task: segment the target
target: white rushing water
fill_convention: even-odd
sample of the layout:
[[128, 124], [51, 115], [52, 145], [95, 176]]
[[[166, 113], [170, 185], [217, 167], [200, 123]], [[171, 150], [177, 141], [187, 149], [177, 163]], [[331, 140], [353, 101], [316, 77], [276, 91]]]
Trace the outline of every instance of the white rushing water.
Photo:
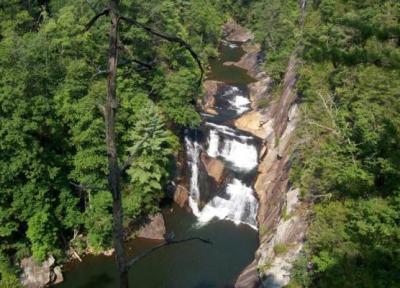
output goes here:
[[[199, 179], [199, 166], [201, 147], [196, 141], [192, 141], [187, 137], [185, 137], [186, 149], [191, 173], [190, 184], [189, 206], [191, 207], [193, 213], [198, 219], [200, 225], [203, 225], [215, 218], [220, 219], [225, 219], [230, 220], [237, 224], [243, 223], [248, 225], [257, 230], [256, 216], [257, 214], [258, 204], [257, 200], [254, 196], [254, 193], [252, 188], [245, 185], [240, 180], [235, 178], [232, 182], [227, 185], [225, 193], [226, 193], [226, 197], [214, 196], [200, 211], [198, 204], [200, 198]], [[219, 135], [215, 132], [217, 136]]]
[[242, 170], [247, 171], [251, 170], [257, 166], [258, 162], [258, 155], [256, 147], [252, 144], [245, 142], [240, 141], [234, 138], [220, 137], [218, 130], [214, 129], [210, 129], [210, 132], [208, 140], [208, 144], [207, 154], [211, 157], [216, 157], [220, 156], [225, 160], [229, 162], [238, 170]]
[[197, 204], [200, 198], [200, 194], [198, 182], [199, 174], [199, 159], [201, 147], [197, 142], [193, 142], [187, 137], [185, 137], [186, 150], [189, 163], [191, 171], [190, 186], [189, 205], [195, 215], [199, 213], [198, 204]]
[[250, 110], [250, 101], [248, 98], [241, 95], [237, 95], [232, 99], [227, 101], [231, 104], [232, 109], [236, 111], [237, 115], [240, 115], [249, 110]]
[[253, 137], [244, 135], [238, 135], [235, 130], [227, 126], [215, 124], [216, 123], [206, 122], [205, 124], [206, 126], [214, 128], [214, 129], [223, 134], [237, 138], [243, 140], [248, 140], [253, 139]]
[[217, 131], [213, 129], [211, 129], [210, 132], [210, 134], [208, 142], [208, 147], [207, 154], [211, 157], [217, 157], [219, 153], [219, 139], [220, 139]]
[[[232, 221], [237, 224], [244, 223], [257, 230], [257, 225], [256, 218], [258, 206], [258, 202], [254, 195], [253, 189], [243, 183], [240, 179], [242, 174], [246, 175], [256, 167], [258, 163], [258, 154], [256, 146], [254, 142], [254, 138], [225, 125], [221, 125], [205, 121], [205, 129], [209, 135], [206, 143], [198, 143], [197, 140], [192, 140], [187, 136], [185, 140], [187, 156], [191, 174], [190, 183], [190, 187], [189, 204], [200, 225], [207, 223], [213, 219], [224, 219]], [[199, 185], [200, 173], [207, 173], [201, 164], [200, 155], [203, 149], [203, 144], [207, 148], [206, 152], [209, 157], [222, 159], [225, 163], [225, 168], [230, 171], [230, 183], [226, 184], [221, 184], [225, 190], [214, 196], [199, 210], [200, 197], [202, 192], [212, 196], [215, 191], [200, 191], [200, 187], [208, 187], [208, 185]], [[237, 116], [251, 109], [250, 106], [250, 100], [242, 95], [242, 91], [237, 86], [228, 86], [223, 95], [222, 95], [229, 104], [228, 110], [235, 111]]]
[[257, 199], [254, 196], [253, 189], [245, 185], [238, 179], [235, 179], [227, 185], [226, 193], [228, 199], [216, 196], [204, 206], [202, 210], [197, 213], [197, 216], [200, 223], [206, 223], [215, 218], [222, 219], [227, 219], [232, 221], [236, 224], [244, 223], [257, 230], [256, 218], [258, 205]]
[[251, 109], [250, 104], [252, 103], [251, 102], [248, 97], [245, 97], [242, 93], [242, 92], [238, 87], [234, 86], [229, 86], [224, 93], [223, 96], [226, 99], [230, 106], [229, 109], [235, 111], [237, 115], [240, 115], [247, 111]]

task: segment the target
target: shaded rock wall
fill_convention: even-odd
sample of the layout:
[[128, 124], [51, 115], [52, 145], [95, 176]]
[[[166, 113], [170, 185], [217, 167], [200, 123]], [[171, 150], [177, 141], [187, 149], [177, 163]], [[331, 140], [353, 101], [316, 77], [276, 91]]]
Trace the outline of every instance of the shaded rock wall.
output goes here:
[[[298, 201], [296, 189], [291, 190], [288, 176], [290, 168], [290, 141], [299, 119], [299, 112], [296, 102], [297, 95], [295, 86], [297, 79], [295, 68], [297, 63], [296, 57], [292, 56], [288, 64], [283, 85], [283, 91], [278, 101], [272, 101], [269, 92], [270, 78], [259, 69], [261, 51], [256, 44], [247, 48], [248, 53], [235, 65], [248, 69], [250, 75], [254, 76], [258, 81], [249, 85], [250, 95], [254, 110], [247, 113], [235, 121], [236, 127], [249, 132], [263, 139], [263, 146], [261, 150], [258, 169], [258, 174], [254, 187], [259, 199], [259, 209], [257, 218], [259, 227], [260, 246], [255, 254], [255, 260], [241, 273], [236, 282], [235, 287], [282, 287], [290, 281], [290, 270], [293, 262], [302, 248], [306, 226], [307, 209]], [[256, 104], [261, 98], [271, 102], [264, 108], [258, 109]], [[279, 254], [273, 249], [278, 245], [285, 248], [285, 253]]]

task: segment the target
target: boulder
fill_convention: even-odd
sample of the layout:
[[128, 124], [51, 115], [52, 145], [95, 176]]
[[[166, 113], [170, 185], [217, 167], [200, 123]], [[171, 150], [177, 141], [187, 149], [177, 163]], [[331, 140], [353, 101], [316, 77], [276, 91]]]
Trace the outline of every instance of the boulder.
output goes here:
[[173, 199], [176, 204], [182, 208], [184, 208], [188, 207], [189, 193], [189, 192], [185, 186], [181, 185], [177, 185], [174, 195]]
[[207, 174], [211, 177], [219, 184], [222, 182], [224, 174], [225, 169], [224, 165], [222, 161], [218, 159], [210, 157], [204, 153], [201, 153], [201, 161], [202, 161], [206, 171], [207, 171]]
[[21, 260], [20, 266], [23, 272], [20, 278], [21, 283], [26, 287], [31, 288], [38, 288], [47, 286], [51, 284], [56, 284], [62, 282], [63, 278], [60, 266], [55, 266], [55, 261], [54, 257], [50, 255], [43, 263], [37, 263], [32, 257], [28, 257]]
[[261, 73], [260, 65], [262, 62], [262, 56], [261, 49], [259, 44], [247, 44], [242, 46], [243, 50], [246, 52], [239, 61], [234, 63], [234, 65], [243, 69], [247, 70], [247, 73], [254, 78], [256, 78], [260, 71]]
[[63, 282], [64, 279], [63, 278], [62, 271], [60, 266], [55, 266], [53, 270], [55, 278], [52, 283], [53, 285], [58, 284], [62, 282]]
[[214, 109], [215, 103], [215, 97], [218, 91], [220, 85], [224, 83], [221, 82], [212, 80], [206, 80], [203, 85], [205, 93], [204, 96], [203, 100], [201, 104], [202, 110], [207, 113], [214, 115], [218, 114], [216, 110]]
[[232, 19], [228, 21], [223, 25], [223, 31], [226, 36], [227, 37], [225, 37], [227, 41], [237, 42], [241, 42], [243, 43], [248, 41], [254, 38], [254, 35], [249, 31], [237, 23]]
[[249, 133], [262, 139], [265, 139], [270, 129], [268, 129], [268, 123], [265, 122], [263, 116], [259, 111], [251, 110], [240, 117], [234, 121], [234, 123], [235, 127], [241, 130], [249, 132]]
[[163, 216], [161, 213], [156, 213], [155, 215], [151, 216], [141, 229], [140, 229], [138, 233], [138, 237], [139, 237], [158, 240], [163, 240], [166, 232], [165, 224]]

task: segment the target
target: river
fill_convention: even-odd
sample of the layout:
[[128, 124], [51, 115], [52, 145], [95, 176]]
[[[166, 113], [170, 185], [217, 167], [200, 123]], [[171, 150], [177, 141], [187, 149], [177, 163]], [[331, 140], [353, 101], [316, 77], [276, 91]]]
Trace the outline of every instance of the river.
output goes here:
[[[190, 203], [193, 213], [189, 213], [175, 205], [163, 209], [167, 232], [174, 232], [176, 240], [196, 236], [209, 239], [214, 243], [210, 245], [194, 241], [166, 247], [143, 259], [130, 269], [129, 276], [132, 287], [154, 288], [163, 287], [186, 287], [191, 288], [232, 287], [239, 273], [253, 260], [258, 244], [258, 235], [256, 217], [258, 204], [252, 188], [258, 161], [258, 140], [247, 134], [233, 128], [229, 123], [251, 108], [247, 93], [247, 84], [254, 80], [243, 69], [222, 64], [228, 61], [238, 61], [244, 53], [239, 43], [224, 42], [220, 48], [220, 57], [211, 61], [211, 69], [207, 76], [207, 80], [217, 80], [225, 83], [216, 96], [215, 103], [216, 116], [203, 114], [203, 123], [199, 129], [186, 131], [185, 141], [190, 177]], [[113, 257], [88, 255], [83, 258], [83, 262], [71, 262], [64, 266], [64, 282], [58, 285], [58, 288], [110, 288], [116, 286], [116, 270]], [[223, 162], [226, 170], [223, 182], [215, 187], [204, 184], [205, 171], [200, 159], [200, 153], [205, 153], [210, 158], [218, 159]], [[135, 239], [128, 243], [127, 248], [130, 255], [138, 254], [160, 242], [146, 239]]]

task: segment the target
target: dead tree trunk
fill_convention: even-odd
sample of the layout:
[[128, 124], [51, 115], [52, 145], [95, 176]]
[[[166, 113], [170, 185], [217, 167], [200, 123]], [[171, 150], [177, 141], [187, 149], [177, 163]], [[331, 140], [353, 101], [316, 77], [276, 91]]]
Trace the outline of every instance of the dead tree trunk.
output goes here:
[[123, 241], [123, 216], [121, 196], [120, 173], [118, 163], [117, 150], [115, 132], [115, 116], [118, 103], [117, 99], [116, 90], [117, 63], [118, 61], [118, 24], [119, 20], [118, 5], [118, 0], [110, 1], [109, 14], [111, 21], [111, 25], [109, 35], [108, 77], [107, 80], [107, 98], [105, 106], [106, 143], [107, 147], [109, 175], [108, 176], [109, 188], [112, 193], [113, 201], [113, 239], [116, 259], [119, 277], [119, 287], [124, 288], [128, 288], [128, 279]]
[[[103, 111], [105, 120], [107, 153], [108, 159], [108, 186], [112, 194], [113, 202], [113, 240], [118, 271], [119, 288], [129, 288], [128, 271], [130, 267], [140, 259], [160, 248], [169, 245], [194, 240], [200, 240], [209, 244], [208, 240], [197, 238], [193, 238], [176, 241], [170, 240], [157, 247], [146, 252], [138, 258], [127, 262], [124, 249], [123, 217], [121, 185], [121, 174], [131, 165], [132, 157], [129, 157], [120, 169], [118, 162], [117, 145], [115, 131], [115, 117], [118, 105], [116, 89], [116, 82], [118, 63], [118, 28], [120, 19], [137, 26], [152, 34], [162, 38], [168, 41], [178, 43], [188, 51], [194, 59], [198, 65], [201, 73], [198, 85], [201, 84], [204, 71], [199, 58], [190, 45], [180, 38], [175, 36], [168, 35], [141, 24], [134, 20], [126, 17], [120, 16], [119, 12], [119, 0], [110, 0], [108, 6], [100, 12], [96, 11], [95, 7], [88, 1], [87, 1], [93, 11], [97, 13], [91, 20], [86, 27], [85, 31], [88, 31], [98, 19], [104, 16], [108, 16], [111, 21], [109, 33], [108, 69], [97, 74], [107, 73], [107, 98]], [[85, 186], [77, 185], [80, 188]], [[138, 62], [143, 65], [143, 62]]]

